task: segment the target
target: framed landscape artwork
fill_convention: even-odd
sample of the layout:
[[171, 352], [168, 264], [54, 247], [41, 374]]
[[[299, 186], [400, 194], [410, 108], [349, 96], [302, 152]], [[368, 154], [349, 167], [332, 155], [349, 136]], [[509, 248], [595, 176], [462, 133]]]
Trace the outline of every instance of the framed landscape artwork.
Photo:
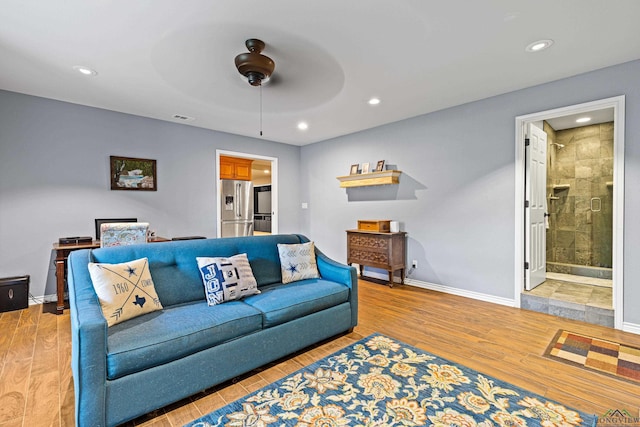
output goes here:
[[156, 160], [113, 156], [110, 156], [110, 176], [111, 190], [157, 191], [156, 165]]

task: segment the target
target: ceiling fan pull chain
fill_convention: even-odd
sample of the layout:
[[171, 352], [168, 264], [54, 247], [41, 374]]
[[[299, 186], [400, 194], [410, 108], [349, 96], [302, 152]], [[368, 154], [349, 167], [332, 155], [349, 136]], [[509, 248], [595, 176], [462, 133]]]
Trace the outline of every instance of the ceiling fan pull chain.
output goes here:
[[263, 134], [262, 127], [262, 119], [263, 121], [262, 114], [263, 114], [262, 107], [262, 84], [260, 84], [260, 127], [260, 136], [264, 135]]

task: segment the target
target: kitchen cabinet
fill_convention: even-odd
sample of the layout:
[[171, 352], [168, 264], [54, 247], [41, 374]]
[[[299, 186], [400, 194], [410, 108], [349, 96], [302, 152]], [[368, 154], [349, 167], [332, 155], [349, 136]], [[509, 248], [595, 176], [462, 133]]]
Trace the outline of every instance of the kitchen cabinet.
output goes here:
[[251, 167], [253, 160], [249, 159], [224, 156], [220, 156], [220, 179], [229, 180], [242, 180], [251, 181], [252, 175]]

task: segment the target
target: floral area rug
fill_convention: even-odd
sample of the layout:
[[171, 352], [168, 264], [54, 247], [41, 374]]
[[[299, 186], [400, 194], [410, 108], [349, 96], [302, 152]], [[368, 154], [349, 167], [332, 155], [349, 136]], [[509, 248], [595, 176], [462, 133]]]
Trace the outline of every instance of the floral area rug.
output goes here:
[[634, 383], [640, 383], [640, 348], [563, 330], [559, 330], [545, 352], [545, 356], [559, 361], [592, 370]]
[[542, 426], [546, 427], [595, 426], [597, 420], [595, 416], [576, 411], [527, 391], [382, 335], [374, 334], [264, 388], [190, 423], [188, 427], [234, 426], [297, 426], [301, 427], [362, 426], [480, 426]]

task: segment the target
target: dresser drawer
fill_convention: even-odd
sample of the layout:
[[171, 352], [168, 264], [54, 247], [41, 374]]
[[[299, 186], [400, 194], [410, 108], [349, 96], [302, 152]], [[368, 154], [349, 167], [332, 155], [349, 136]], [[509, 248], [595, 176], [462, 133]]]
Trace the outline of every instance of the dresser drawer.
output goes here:
[[360, 264], [370, 265], [377, 264], [382, 264], [384, 268], [389, 264], [389, 257], [387, 252], [376, 252], [358, 249], [359, 248], [351, 248], [348, 256], [349, 262]]
[[370, 235], [362, 233], [354, 233], [348, 235], [348, 242], [351, 247], [365, 248], [370, 249], [382, 250], [387, 251], [389, 244], [389, 239], [384, 237], [380, 237], [375, 235]]

